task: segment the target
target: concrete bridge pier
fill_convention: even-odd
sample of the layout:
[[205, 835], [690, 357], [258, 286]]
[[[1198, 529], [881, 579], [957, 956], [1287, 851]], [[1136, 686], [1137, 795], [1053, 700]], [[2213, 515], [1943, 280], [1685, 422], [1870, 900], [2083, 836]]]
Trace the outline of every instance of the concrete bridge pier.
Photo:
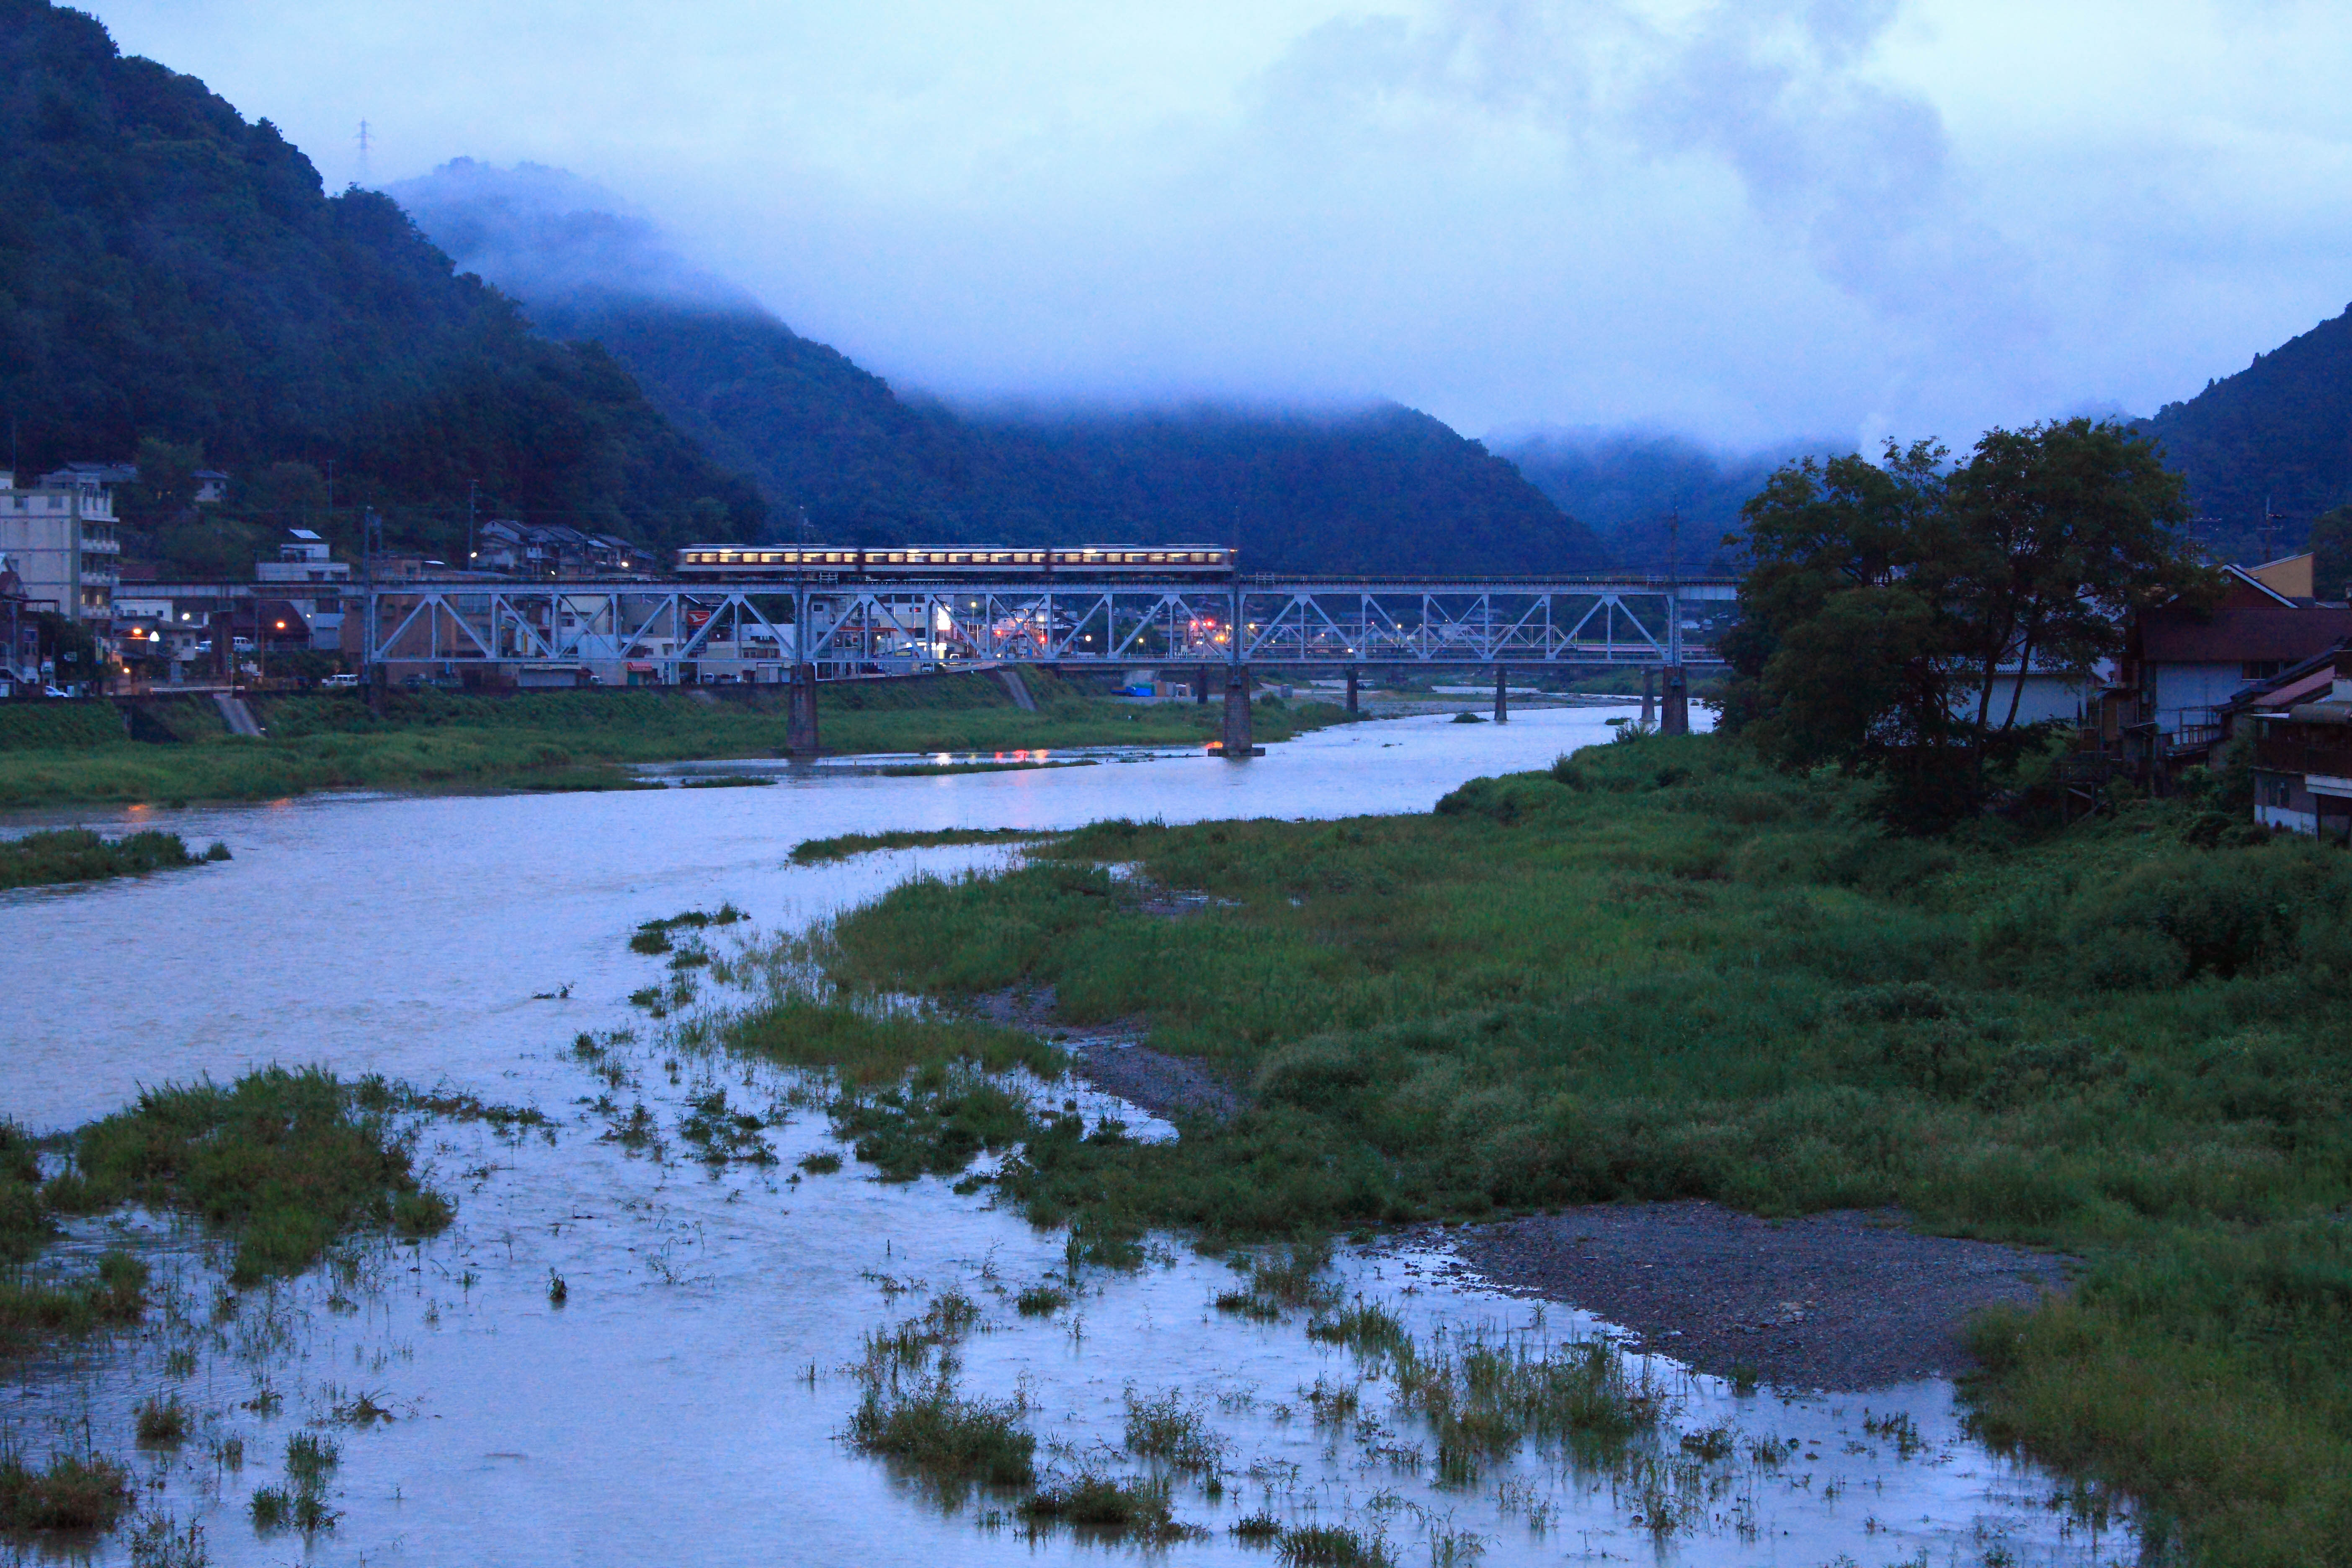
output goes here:
[[1681, 665], [1666, 666], [1662, 671], [1663, 704], [1661, 732], [1667, 735], [1686, 735], [1689, 731], [1688, 709], [1685, 669]]
[[818, 753], [820, 746], [817, 698], [817, 672], [814, 664], [802, 663], [793, 668], [788, 702], [787, 752], [794, 759], [814, 759]]
[[1495, 668], [1495, 682], [1493, 721], [1496, 723], [1508, 723], [1508, 714], [1507, 673], [1506, 668], [1498, 664]]
[[1196, 705], [1206, 705], [1209, 700], [1209, 688], [1210, 675], [1209, 667], [1204, 665], [1197, 668], [1192, 684], [1193, 698]]
[[1234, 664], [1227, 667], [1223, 702], [1222, 734], [1222, 754], [1231, 759], [1248, 758], [1254, 752], [1249, 670], [1246, 665]]
[[1642, 703], [1640, 723], [1643, 729], [1647, 730], [1654, 726], [1656, 718], [1654, 693], [1654, 670], [1650, 667], [1644, 666], [1642, 669]]
[[1346, 672], [1346, 689], [1345, 711], [1350, 715], [1360, 714], [1360, 673], [1357, 667], [1349, 666]]

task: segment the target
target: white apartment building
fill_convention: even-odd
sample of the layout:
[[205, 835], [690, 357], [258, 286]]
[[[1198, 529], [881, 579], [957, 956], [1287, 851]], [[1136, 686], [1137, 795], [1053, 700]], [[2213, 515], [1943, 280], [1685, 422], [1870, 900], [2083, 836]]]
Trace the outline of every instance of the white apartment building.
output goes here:
[[19, 489], [15, 473], [0, 469], [0, 550], [21, 578], [28, 601], [36, 607], [50, 607], [74, 620], [89, 623], [103, 643], [110, 632], [120, 550], [111, 491], [76, 485], [42, 485]]

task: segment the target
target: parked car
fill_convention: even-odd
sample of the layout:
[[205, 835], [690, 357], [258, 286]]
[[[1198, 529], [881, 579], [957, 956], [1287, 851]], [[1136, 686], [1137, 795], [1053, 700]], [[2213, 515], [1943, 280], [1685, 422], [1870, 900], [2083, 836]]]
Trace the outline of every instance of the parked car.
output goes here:
[[356, 689], [360, 684], [360, 678], [356, 673], [343, 672], [325, 676], [320, 682], [322, 688], [331, 689]]

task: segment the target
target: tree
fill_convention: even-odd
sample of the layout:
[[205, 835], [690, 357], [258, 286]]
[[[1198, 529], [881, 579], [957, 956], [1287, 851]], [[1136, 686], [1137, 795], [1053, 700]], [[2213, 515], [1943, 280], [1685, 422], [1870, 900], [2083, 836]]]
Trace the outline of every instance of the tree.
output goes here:
[[2205, 589], [2210, 580], [2179, 531], [2188, 511], [2179, 478], [2165, 471], [2150, 441], [2113, 424], [2079, 419], [1986, 434], [1962, 466], [1947, 468], [1948, 451], [1930, 442], [1889, 446], [1876, 466], [1856, 456], [1784, 466], [1742, 510], [1752, 567], [1741, 588], [1739, 624], [1723, 646], [1735, 675], [1724, 701], [1724, 722], [1785, 767], [1832, 764], [1886, 781], [1880, 805], [1890, 818], [1916, 828], [1950, 821], [1981, 801], [1990, 771], [2011, 763], [2040, 728], [2017, 721], [2028, 669], [2088, 675], [2097, 660], [2117, 651], [2133, 606]]
[[2314, 521], [2308, 542], [2315, 556], [2315, 595], [2325, 601], [2352, 597], [2352, 504], [2335, 508]]
[[[2027, 676], [2036, 668], [2087, 675], [2098, 661], [2119, 652], [2130, 611], [2194, 586], [2203, 574], [2181, 530], [2190, 515], [2182, 477], [2166, 469], [2151, 439], [2110, 422], [2077, 418], [2013, 431], [1995, 428], [1981, 437], [1969, 461], [1950, 477], [1946, 539], [1953, 577], [1946, 587], [1950, 609], [1965, 624], [1977, 742], [2014, 728]], [[2006, 684], [2006, 710], [1995, 710], [1996, 689]]]

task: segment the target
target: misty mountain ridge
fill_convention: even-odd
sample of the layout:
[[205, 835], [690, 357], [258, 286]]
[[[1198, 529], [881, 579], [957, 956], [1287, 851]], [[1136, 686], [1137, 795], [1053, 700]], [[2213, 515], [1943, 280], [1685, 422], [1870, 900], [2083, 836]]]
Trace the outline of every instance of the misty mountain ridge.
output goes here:
[[1738, 552], [1725, 542], [1742, 529], [1740, 510], [1776, 468], [1807, 456], [1827, 457], [1853, 450], [1853, 442], [1828, 438], [1784, 443], [1750, 451], [1725, 451], [1671, 432], [1582, 427], [1530, 429], [1496, 437], [1490, 444], [1561, 508], [1579, 518], [1604, 540], [1616, 563], [1633, 571], [1732, 572]]
[[91, 17], [37, 0], [0, 0], [0, 394], [17, 433], [19, 467], [131, 457], [143, 438], [193, 447], [239, 477], [226, 515], [269, 504], [248, 489], [279, 464], [335, 470], [342, 529], [353, 503], [384, 509], [396, 542], [440, 549], [461, 538], [469, 484], [488, 505], [663, 542], [697, 532], [748, 537], [761, 526], [763, 507], [752, 487], [714, 466], [657, 412], [604, 350], [555, 343], [531, 332], [511, 300], [454, 269], [394, 203], [374, 191], [327, 195], [317, 170], [266, 121], [249, 123], [197, 79], [121, 52]]
[[711, 458], [755, 478], [772, 507], [772, 530], [850, 543], [908, 542], [1213, 542], [1237, 544], [1254, 570], [1449, 573], [1584, 568], [1605, 559], [1600, 542], [1505, 461], [1428, 416], [1390, 404], [1354, 410], [1274, 412], [1213, 405], [1108, 412], [1005, 405], [967, 408], [899, 392], [834, 349], [799, 335], [739, 289], [687, 263], [656, 227], [623, 211], [609, 193], [564, 172], [529, 165], [508, 172], [464, 159], [390, 190], [460, 266], [520, 297], [542, 332], [600, 343]]

